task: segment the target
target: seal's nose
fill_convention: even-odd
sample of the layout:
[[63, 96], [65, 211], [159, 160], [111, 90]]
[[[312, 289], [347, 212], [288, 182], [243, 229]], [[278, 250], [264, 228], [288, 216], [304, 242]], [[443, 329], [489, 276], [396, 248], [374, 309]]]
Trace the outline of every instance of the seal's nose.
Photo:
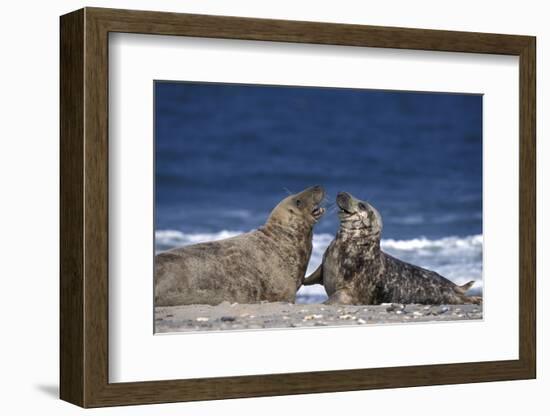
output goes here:
[[339, 192], [337, 195], [336, 202], [338, 206], [342, 209], [346, 210], [349, 209], [351, 198], [351, 197], [348, 193], [344, 192]]
[[349, 194], [346, 192], [339, 192], [337, 195], [337, 201], [343, 203], [347, 203], [350, 199], [351, 198]]
[[319, 185], [315, 185], [310, 188], [310, 190], [312, 193], [314, 198], [319, 199], [325, 198], [324, 197], [325, 193], [325, 191], [323, 187]]

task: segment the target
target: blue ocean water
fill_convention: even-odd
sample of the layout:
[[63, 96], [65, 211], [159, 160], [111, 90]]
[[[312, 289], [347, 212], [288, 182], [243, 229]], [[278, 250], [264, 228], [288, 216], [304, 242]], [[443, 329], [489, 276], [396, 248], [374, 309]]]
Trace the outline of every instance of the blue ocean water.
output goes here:
[[[368, 201], [380, 211], [384, 221], [383, 246], [398, 257], [436, 270], [459, 282], [476, 279], [481, 286], [482, 208], [482, 95], [427, 93], [326, 88], [171, 82], [158, 81], [154, 83], [155, 101], [155, 215], [157, 251], [175, 246], [225, 237], [256, 228], [264, 222], [271, 209], [289, 192], [296, 192], [317, 183], [327, 189], [329, 201], [333, 201], [337, 192], [344, 190]], [[326, 215], [315, 228], [315, 247], [311, 268], [316, 264], [338, 227], [338, 217], [334, 212]]]

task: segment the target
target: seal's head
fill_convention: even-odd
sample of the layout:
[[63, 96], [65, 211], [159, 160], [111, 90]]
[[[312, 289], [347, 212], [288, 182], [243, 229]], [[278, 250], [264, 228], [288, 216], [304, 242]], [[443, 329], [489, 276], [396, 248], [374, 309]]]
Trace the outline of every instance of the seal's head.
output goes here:
[[274, 209], [271, 213], [267, 223], [276, 223], [284, 225], [305, 224], [311, 226], [315, 224], [320, 219], [326, 210], [320, 206], [325, 196], [325, 192], [323, 188], [317, 185], [306, 189], [299, 193], [290, 195], [281, 201]]
[[382, 231], [383, 225], [382, 219], [380, 214], [373, 206], [366, 202], [353, 197], [352, 195], [346, 192], [339, 192], [336, 201], [340, 210], [339, 215], [341, 225], [341, 229], [357, 231], [369, 236], [380, 237]]

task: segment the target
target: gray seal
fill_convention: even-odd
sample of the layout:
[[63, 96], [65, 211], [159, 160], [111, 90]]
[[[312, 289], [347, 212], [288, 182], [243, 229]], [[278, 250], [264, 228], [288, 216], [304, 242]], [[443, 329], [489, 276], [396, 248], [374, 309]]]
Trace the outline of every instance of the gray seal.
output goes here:
[[313, 227], [325, 211], [320, 205], [326, 193], [321, 186], [314, 186], [284, 199], [273, 209], [265, 224], [258, 229], [232, 238], [177, 248], [156, 255], [155, 260], [154, 290], [155, 306], [167, 306], [197, 304], [205, 304], [216, 305], [224, 301], [243, 303], [253, 303], [263, 301], [279, 301], [294, 302], [296, 293], [304, 278], [312, 249]]
[[384, 303], [419, 304], [457, 304], [480, 303], [482, 298], [465, 295], [475, 281], [459, 286], [435, 272], [405, 262], [391, 256], [381, 250], [380, 242], [383, 225], [381, 216], [375, 208], [366, 202], [357, 199], [343, 191], [336, 196], [339, 209], [340, 226], [335, 238], [331, 243], [324, 254], [322, 263], [317, 270], [304, 280], [304, 285], [323, 284], [329, 297], [327, 304], [368, 304], [372, 305]]

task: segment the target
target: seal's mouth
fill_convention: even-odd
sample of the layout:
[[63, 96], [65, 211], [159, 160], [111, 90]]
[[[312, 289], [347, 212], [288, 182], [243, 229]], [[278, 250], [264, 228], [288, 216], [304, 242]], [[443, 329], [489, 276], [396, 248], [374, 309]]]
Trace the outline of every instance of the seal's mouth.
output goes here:
[[311, 214], [316, 221], [320, 219], [323, 215], [325, 212], [325, 208], [318, 206], [316, 206], [311, 212]]
[[338, 216], [341, 222], [345, 222], [349, 220], [354, 217], [356, 213], [340, 207], [339, 211], [338, 212]]
[[339, 214], [352, 215], [355, 213], [353, 212], [352, 212], [346, 209], [347, 208], [339, 207]]
[[355, 212], [350, 209], [349, 199], [339, 198], [337, 200], [337, 204], [339, 208], [339, 214], [348, 215], [353, 215]]
[[337, 196], [336, 202], [339, 208], [339, 215], [340, 219], [349, 217], [355, 214], [357, 212], [351, 207], [353, 206], [351, 197], [348, 193], [340, 192]]

